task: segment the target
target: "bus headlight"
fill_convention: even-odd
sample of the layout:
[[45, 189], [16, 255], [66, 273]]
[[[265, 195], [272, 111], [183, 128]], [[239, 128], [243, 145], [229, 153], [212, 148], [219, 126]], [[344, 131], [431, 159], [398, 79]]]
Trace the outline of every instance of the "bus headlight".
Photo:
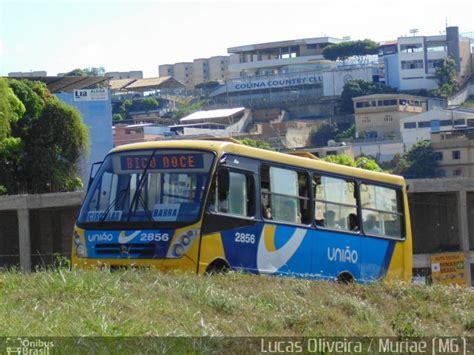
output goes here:
[[185, 249], [183, 245], [179, 244], [176, 244], [173, 251], [175, 256], [177, 257], [181, 257], [184, 253]]
[[194, 240], [199, 234], [199, 229], [194, 230], [189, 230], [181, 235], [177, 238], [175, 240], [171, 246], [170, 244], [169, 250], [167, 254], [167, 258], [180, 258], [188, 251]]
[[74, 235], [74, 240], [76, 255], [83, 258], [87, 257], [87, 254], [85, 246], [84, 246], [78, 233], [75, 232]]

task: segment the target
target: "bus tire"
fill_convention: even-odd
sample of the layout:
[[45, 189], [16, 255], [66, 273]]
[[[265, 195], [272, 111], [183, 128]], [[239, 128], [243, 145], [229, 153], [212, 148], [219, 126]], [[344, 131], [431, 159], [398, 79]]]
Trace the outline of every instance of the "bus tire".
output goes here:
[[207, 266], [205, 274], [208, 275], [218, 274], [222, 274], [227, 272], [230, 270], [230, 266], [225, 260], [221, 259], [216, 259]]
[[345, 284], [350, 284], [354, 282], [355, 280], [353, 276], [350, 272], [341, 272], [343, 273], [339, 274], [336, 280], [338, 283]]

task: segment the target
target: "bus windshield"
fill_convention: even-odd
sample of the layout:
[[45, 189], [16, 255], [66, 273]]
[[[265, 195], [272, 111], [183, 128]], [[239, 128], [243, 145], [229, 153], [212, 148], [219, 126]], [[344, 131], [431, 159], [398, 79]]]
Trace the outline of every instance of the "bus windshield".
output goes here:
[[214, 158], [213, 153], [198, 151], [161, 149], [157, 150], [127, 151], [111, 154], [107, 156], [93, 181], [86, 197], [77, 223], [98, 226], [105, 224], [123, 228], [145, 228], [159, 223], [172, 224], [187, 224], [197, 222], [209, 180], [209, 175]]

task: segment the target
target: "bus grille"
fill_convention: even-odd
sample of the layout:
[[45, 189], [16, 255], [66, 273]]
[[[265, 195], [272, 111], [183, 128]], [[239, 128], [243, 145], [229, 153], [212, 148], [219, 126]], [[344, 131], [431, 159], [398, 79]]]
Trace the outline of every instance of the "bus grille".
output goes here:
[[148, 243], [146, 244], [96, 244], [95, 247], [96, 254], [100, 254], [101, 255], [105, 254], [112, 255], [150, 255], [154, 255], [156, 250], [156, 245], [152, 243]]

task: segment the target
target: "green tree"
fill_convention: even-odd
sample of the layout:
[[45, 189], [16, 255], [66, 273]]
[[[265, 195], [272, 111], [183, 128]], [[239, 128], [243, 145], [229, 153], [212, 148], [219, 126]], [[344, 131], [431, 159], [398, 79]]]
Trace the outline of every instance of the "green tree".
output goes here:
[[348, 113], [354, 113], [353, 103], [352, 99], [356, 97], [380, 93], [396, 93], [397, 90], [388, 86], [359, 79], [348, 81], [344, 86], [341, 94], [342, 104], [341, 108], [343, 112]]
[[441, 66], [436, 68], [435, 76], [438, 85], [438, 89], [433, 90], [433, 94], [440, 97], [447, 98], [453, 95], [459, 88], [459, 84], [457, 76], [456, 67], [455, 61], [450, 57], [446, 57], [442, 62]]
[[355, 166], [362, 169], [374, 171], [378, 172], [382, 172], [383, 171], [374, 159], [371, 159], [367, 157], [358, 157], [355, 161]]
[[336, 141], [340, 142], [346, 140], [351, 140], [355, 138], [355, 123], [349, 127], [349, 128], [342, 132], [337, 134], [335, 138]]
[[435, 177], [436, 171], [438, 163], [430, 141], [421, 141], [414, 145], [409, 151], [402, 155], [396, 167], [394, 168], [393, 173], [401, 175], [407, 178], [426, 178]]
[[338, 129], [336, 124], [325, 123], [318, 127], [313, 127], [310, 132], [310, 142], [313, 147], [322, 147], [327, 146], [327, 142], [330, 140], [334, 140], [338, 133]]
[[38, 119], [46, 101], [50, 99], [50, 96], [43, 90], [47, 90], [46, 86], [42, 83], [35, 84], [31, 81], [25, 80], [19, 80], [9, 79], [8, 82], [9, 86], [15, 95], [21, 102], [24, 106], [25, 110], [21, 118], [13, 126], [12, 124], [13, 135], [23, 137], [26, 133], [30, 124], [34, 121]]
[[114, 113], [113, 116], [113, 121], [123, 121], [124, 119], [123, 115], [119, 113]]
[[10, 118], [12, 114], [10, 105], [9, 96], [10, 95], [9, 88], [4, 78], [0, 78], [0, 142], [8, 136], [10, 132]]
[[8, 119], [12, 129], [0, 141], [0, 185], [9, 193], [26, 192], [30, 193], [73, 190], [79, 187], [80, 182], [77, 169], [79, 158], [87, 153], [88, 142], [87, 129], [83, 123], [80, 115], [76, 110], [60, 101], [49, 92], [43, 83], [25, 80], [16, 80], [8, 79], [6, 89], [4, 83], [0, 82], [0, 87], [7, 95], [0, 94], [0, 107], [7, 102]]
[[77, 68], [66, 73], [65, 76], [103, 76], [105, 75], [105, 71], [104, 67], [92, 67], [88, 68], [84, 68], [84, 69]]
[[345, 154], [341, 154], [339, 155], [330, 155], [325, 157], [324, 159], [325, 161], [337, 164], [353, 167], [355, 167], [355, 163], [351, 157]]
[[159, 103], [157, 99], [156, 101], [156, 98], [150, 97], [146, 98], [144, 98], [138, 101], [137, 110], [138, 111], [148, 111], [156, 109], [159, 107]]
[[363, 40], [353, 41], [348, 41], [330, 45], [324, 48], [322, 53], [325, 59], [336, 61], [337, 60], [344, 62], [351, 58], [352, 59], [359, 63], [363, 63], [367, 60], [367, 56], [377, 54], [378, 48], [379, 47], [378, 43], [368, 39]]
[[242, 144], [257, 148], [271, 150], [271, 148], [270, 144], [262, 140], [258, 140], [250, 139], [246, 138], [248, 139], [239, 140]]
[[88, 132], [78, 111], [55, 98], [46, 103], [39, 118], [31, 127], [33, 133], [29, 135], [29, 142], [25, 146], [25, 156], [24, 165], [26, 182], [29, 191], [39, 192], [60, 191], [67, 191], [79, 188], [80, 184], [77, 167], [80, 157], [88, 153]]
[[374, 160], [367, 157], [358, 157], [355, 161], [349, 156], [345, 154], [338, 155], [330, 155], [325, 157], [324, 160], [329, 162], [347, 166], [360, 168], [362, 169], [380, 172], [382, 172], [382, 170], [379, 166]]
[[183, 106], [176, 111], [172, 113], [172, 117], [174, 120], [178, 120], [190, 114], [200, 110], [206, 104], [206, 100], [202, 100], [191, 103], [193, 104]]

